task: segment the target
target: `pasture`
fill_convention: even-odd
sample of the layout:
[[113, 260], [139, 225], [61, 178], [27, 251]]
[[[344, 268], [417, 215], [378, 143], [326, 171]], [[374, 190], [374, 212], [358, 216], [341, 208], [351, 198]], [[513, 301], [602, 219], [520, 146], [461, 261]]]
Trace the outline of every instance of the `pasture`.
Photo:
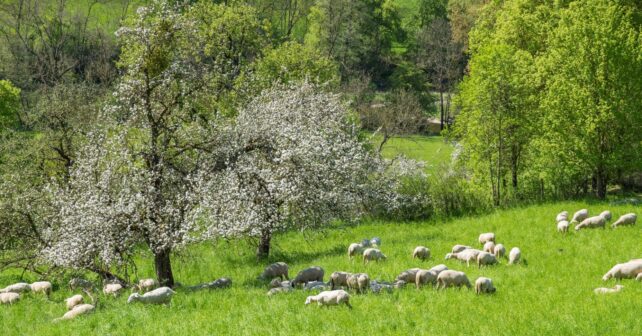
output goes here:
[[[586, 230], [563, 235], [556, 232], [554, 217], [561, 210], [573, 211], [586, 206], [593, 214], [609, 208], [615, 217], [628, 212], [640, 212], [640, 206], [593, 203], [564, 202], [499, 211], [485, 216], [415, 223], [367, 222], [357, 226], [336, 226], [323, 232], [304, 235], [298, 232], [288, 232], [275, 237], [275, 246], [269, 262], [257, 262], [250, 245], [244, 241], [209, 243], [187, 248], [173, 258], [176, 280], [186, 285], [209, 281], [224, 276], [231, 277], [234, 283], [231, 289], [194, 292], [179, 289], [170, 306], [126, 305], [128, 292], [116, 299], [100, 296], [97, 312], [69, 321], [51, 323], [66, 311], [63, 300], [71, 295], [64, 283], [59, 283], [50, 300], [28, 293], [17, 305], [0, 307], [1, 335], [70, 335], [105, 334], [122, 335], [225, 334], [348, 334], [385, 335], [415, 334], [460, 335], [632, 335], [642, 329], [640, 314], [642, 299], [642, 283], [623, 279], [624, 290], [620, 293], [599, 296], [593, 293], [594, 288], [615, 285], [615, 279], [603, 284], [600, 277], [616, 263], [642, 257], [642, 228], [640, 224], [628, 228]], [[479, 275], [492, 278], [498, 291], [493, 295], [476, 296], [473, 289], [437, 291], [429, 287], [417, 291], [412, 285], [392, 293], [352, 295], [351, 302], [355, 308], [304, 306], [305, 297], [312, 294], [303, 290], [267, 297], [267, 283], [255, 280], [266, 264], [283, 260], [289, 263], [291, 279], [300, 270], [312, 265], [322, 266], [326, 270], [325, 282], [332, 271], [367, 272], [371, 278], [392, 281], [401, 271], [414, 267], [428, 268], [443, 262], [450, 268], [465, 271], [472, 283]], [[507, 265], [504, 259], [500, 265], [479, 269], [474, 265], [469, 268], [455, 260], [444, 260], [444, 255], [457, 243], [480, 247], [477, 238], [480, 232], [495, 231], [498, 243], [502, 243], [509, 249], [518, 245], [527, 264]], [[348, 244], [374, 235], [382, 238], [381, 250], [389, 256], [387, 261], [365, 265], [360, 260], [350, 261], [346, 253]], [[138, 277], [153, 277], [151, 256], [141, 255], [138, 264]], [[412, 251], [417, 244], [431, 248], [432, 258], [426, 262], [410, 259]], [[19, 273], [7, 272], [0, 275], [0, 285], [17, 282]], [[33, 275], [27, 274], [25, 280], [37, 280]]]

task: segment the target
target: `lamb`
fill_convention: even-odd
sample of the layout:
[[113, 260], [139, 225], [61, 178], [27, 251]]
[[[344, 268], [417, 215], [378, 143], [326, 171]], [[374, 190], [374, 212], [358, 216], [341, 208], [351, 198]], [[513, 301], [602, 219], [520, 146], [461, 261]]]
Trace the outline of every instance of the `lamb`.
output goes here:
[[128, 304], [137, 301], [147, 304], [169, 304], [175, 292], [168, 287], [161, 287], [141, 295], [138, 293], [134, 293], [130, 295], [127, 301]]
[[83, 303], [84, 301], [83, 296], [79, 294], [77, 294], [65, 299], [66, 305], [68, 310], [72, 310], [74, 307], [79, 305]]
[[482, 251], [484, 252], [493, 253], [495, 245], [496, 244], [492, 241], [489, 241], [485, 243], [483, 248]]
[[491, 279], [486, 277], [480, 277], [476, 280], [475, 285], [475, 290], [477, 295], [484, 293], [486, 293], [491, 294], [496, 292], [496, 288], [494, 287]]
[[35, 282], [31, 284], [30, 285], [31, 291], [35, 293], [43, 293], [47, 295], [47, 296], [51, 294], [52, 290], [52, 286], [51, 282], [45, 281], [38, 281], [40, 282]]
[[429, 259], [430, 257], [430, 251], [427, 247], [423, 246], [419, 246], [415, 248], [412, 255], [413, 259], [418, 258], [421, 260]]
[[17, 283], [8, 286], [1, 290], [0, 289], [0, 293], [20, 293], [27, 292], [31, 291], [31, 287], [29, 284], [25, 283]]
[[615, 228], [620, 226], [633, 225], [636, 223], [637, 215], [634, 213], [629, 213], [624, 215], [623, 215], [615, 222], [610, 227]]
[[415, 282], [417, 273], [422, 269], [418, 268], [413, 268], [404, 271], [399, 274], [395, 279], [397, 281], [401, 280], [407, 282], [405, 283]]
[[17, 302], [20, 298], [20, 294], [12, 292], [8, 292], [4, 293], [0, 293], [0, 304], [12, 304]]
[[561, 211], [556, 217], [556, 222], [558, 222], [558, 223], [562, 221], [568, 221], [568, 211]]
[[509, 260], [508, 264], [515, 264], [519, 262], [521, 258], [521, 250], [517, 247], [513, 247], [510, 252], [509, 255]]
[[358, 254], [361, 254], [364, 249], [364, 245], [360, 243], [353, 243], [349, 245], [348, 252], [349, 259], [353, 259], [354, 256]]
[[451, 251], [451, 253], [457, 253], [467, 249], [471, 249], [472, 247], [466, 245], [462, 245], [456, 244], [458, 245], [454, 245]]
[[604, 210], [606, 211], [601, 212], [599, 216], [600, 216], [606, 219], [604, 220], [610, 221], [612, 219], [612, 215], [610, 211], [608, 210]]
[[339, 305], [344, 303], [351, 309], [352, 307], [349, 302], [350, 295], [344, 290], [333, 290], [331, 291], [326, 291], [322, 292], [317, 295], [313, 296], [309, 296], [306, 298], [305, 305], [308, 305], [315, 301], [319, 306]]
[[476, 261], [478, 256], [481, 251], [476, 249], [467, 249], [457, 253], [448, 253], [445, 258], [446, 259], [452, 259], [454, 258], [467, 263], [467, 266], [470, 266], [470, 261]]
[[70, 290], [74, 291], [78, 289], [88, 290], [92, 290], [94, 287], [93, 283], [87, 280], [79, 278], [72, 278], [69, 282], [69, 286]]
[[495, 234], [493, 233], [481, 233], [479, 237], [479, 242], [480, 244], [484, 244], [489, 241], [495, 241]]
[[583, 228], [605, 228], [606, 220], [605, 218], [599, 215], [597, 216], [590, 217], [585, 219], [577, 225], [575, 226], [575, 230], [578, 231]]
[[303, 270], [299, 272], [292, 282], [293, 288], [299, 284], [304, 284], [311, 281], [323, 281], [324, 273], [323, 268], [317, 266], [313, 266]]
[[267, 293], [267, 296], [272, 296], [281, 293], [285, 293], [290, 292], [294, 289], [291, 287], [279, 287], [275, 288], [271, 288]]
[[136, 291], [147, 292], [152, 290], [158, 287], [159, 283], [154, 279], [148, 278], [150, 279], [143, 279], [139, 280], [138, 284], [132, 288]]
[[506, 250], [503, 244], [500, 243], [500, 244], [495, 245], [495, 247], [493, 253], [497, 259], [504, 257], [506, 253]]
[[[229, 278], [223, 277], [213, 281], [192, 286], [191, 286], [186, 289], [193, 291], [205, 289], [218, 289], [230, 287], [232, 284], [232, 280]], [[272, 280], [279, 280], [276, 278]]]
[[608, 294], [620, 292], [624, 287], [625, 286], [619, 285], [615, 285], [614, 288], [606, 288], [602, 287], [594, 289], [594, 293], [597, 294]]
[[386, 260], [387, 258], [379, 249], [373, 248], [367, 248], [363, 253], [363, 258], [364, 264], [367, 264], [368, 262], [373, 260], [377, 261], [382, 260]]
[[482, 265], [493, 265], [498, 263], [497, 259], [493, 254], [486, 252], [482, 252], [478, 254], [477, 260], [478, 268], [481, 268]]
[[611, 278], [614, 278], [619, 281], [624, 278], [636, 278], [637, 280], [638, 275], [642, 273], [642, 259], [636, 259], [625, 263], [617, 264], [610, 269], [603, 277], [603, 281], [607, 281]]
[[338, 272], [333, 272], [330, 277], [330, 281], [331, 289], [333, 290], [340, 286], [348, 286], [347, 281], [348, 278], [351, 274], [352, 273], [336, 271]]
[[370, 285], [369, 284], [370, 280], [368, 275], [364, 273], [355, 273], [357, 274], [352, 274], [347, 278], [347, 282], [348, 288], [353, 289], [359, 293], [363, 293], [364, 292], [368, 289]]
[[81, 315], [87, 314], [95, 309], [95, 306], [90, 304], [81, 304], [76, 306], [71, 310], [66, 313], [61, 317], [53, 320], [56, 322], [63, 320], [68, 320], [73, 319]]
[[584, 219], [588, 218], [589, 213], [587, 209], [582, 209], [580, 210], [579, 210], [574, 214], [572, 218], [571, 223], [575, 223], [583, 221]]
[[106, 284], [103, 288], [103, 293], [106, 295], [112, 294], [115, 297], [119, 295], [123, 289], [122, 285], [118, 283], [108, 283], [110, 284]]
[[260, 276], [261, 279], [271, 279], [279, 276], [282, 280], [289, 280], [288, 273], [288, 265], [284, 262], [276, 262], [266, 267], [263, 272]]
[[460, 288], [465, 285], [468, 289], [472, 288], [470, 282], [464, 272], [457, 271], [453, 270], [446, 270], [442, 272], [437, 276], [437, 289], [441, 288], [444, 289], [453, 286]]
[[561, 233], [564, 233], [568, 232], [569, 224], [570, 223], [566, 220], [562, 220], [557, 223], [557, 231]]

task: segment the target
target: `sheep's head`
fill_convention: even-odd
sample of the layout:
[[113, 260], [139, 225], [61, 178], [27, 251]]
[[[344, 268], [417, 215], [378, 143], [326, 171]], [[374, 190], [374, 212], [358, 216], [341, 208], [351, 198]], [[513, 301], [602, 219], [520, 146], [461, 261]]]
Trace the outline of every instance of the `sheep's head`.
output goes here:
[[451, 259], [455, 257], [455, 254], [453, 253], [447, 253], [445, 257], [446, 260]]
[[312, 303], [313, 301], [313, 297], [311, 296], [309, 296], [306, 298], [305, 305], [308, 305]]
[[387, 260], [387, 256], [385, 254], [381, 253], [381, 259], [386, 260]]
[[611, 272], [607, 272], [603, 277], [602, 279], [603, 281], [607, 281], [614, 276], [612, 274]]
[[139, 293], [134, 293], [130, 295], [127, 301], [127, 303], [131, 303], [138, 300], [141, 296]]

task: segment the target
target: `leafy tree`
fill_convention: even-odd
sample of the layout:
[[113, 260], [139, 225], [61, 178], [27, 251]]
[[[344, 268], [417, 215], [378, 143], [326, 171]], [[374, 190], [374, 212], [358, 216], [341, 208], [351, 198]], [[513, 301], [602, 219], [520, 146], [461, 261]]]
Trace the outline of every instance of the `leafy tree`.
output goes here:
[[10, 128], [15, 128], [19, 126], [19, 117], [18, 112], [20, 108], [20, 90], [12, 85], [12, 83], [6, 80], [0, 80], [0, 131]]

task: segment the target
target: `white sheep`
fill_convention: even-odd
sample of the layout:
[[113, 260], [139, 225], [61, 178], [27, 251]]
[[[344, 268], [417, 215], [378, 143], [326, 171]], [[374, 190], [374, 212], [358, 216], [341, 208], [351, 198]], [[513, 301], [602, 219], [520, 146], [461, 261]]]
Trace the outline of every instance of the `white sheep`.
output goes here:
[[446, 259], [456, 259], [462, 262], [466, 262], [468, 267], [469, 266], [471, 261], [476, 261], [478, 256], [482, 251], [475, 249], [466, 249], [462, 251], [457, 253], [448, 253], [445, 258]]
[[118, 283], [108, 283], [110, 284], [106, 284], [103, 288], [103, 294], [106, 295], [112, 295], [115, 297], [119, 295], [123, 289], [122, 285]]
[[495, 241], [495, 234], [493, 233], [481, 233], [479, 237], [479, 243], [483, 245], [484, 244], [489, 241]]
[[147, 304], [169, 304], [172, 298], [175, 293], [171, 288], [167, 287], [161, 287], [141, 295], [138, 293], [134, 293], [129, 296], [127, 303], [131, 303], [137, 301]]
[[293, 288], [288, 286], [289, 287], [282, 287], [272, 288], [267, 292], [267, 296], [272, 296], [281, 293], [285, 293], [293, 291]]
[[330, 276], [330, 281], [331, 289], [333, 290], [341, 286], [348, 286], [347, 281], [348, 277], [352, 274], [347, 272], [335, 271], [337, 272], [333, 272]]
[[428, 270], [436, 272], [438, 274], [442, 272], [443, 271], [448, 270], [448, 268], [447, 266], [443, 264], [440, 264], [435, 266]]
[[510, 250], [509, 255], [509, 260], [508, 264], [515, 264], [519, 262], [521, 258], [521, 251], [518, 247], [514, 247]]
[[442, 272], [437, 276], [437, 289], [443, 289], [454, 286], [460, 288], [465, 285], [468, 289], [472, 288], [469, 280], [464, 272], [457, 271], [453, 270], [446, 270]]
[[495, 247], [493, 253], [497, 259], [504, 257], [506, 253], [506, 250], [503, 244], [500, 243], [500, 244], [495, 245]]
[[496, 288], [494, 287], [491, 279], [486, 277], [479, 277], [475, 282], [475, 288], [476, 294], [489, 293], [489, 294], [494, 293], [496, 292]]
[[386, 260], [387, 258], [379, 249], [373, 248], [367, 248], [363, 253], [363, 260], [364, 264], [366, 264], [370, 261], [375, 260], [373, 261]]
[[425, 260], [430, 258], [430, 251], [427, 247], [423, 246], [417, 246], [414, 250], [412, 256], [413, 259], [417, 258], [421, 260]]
[[615, 228], [620, 226], [633, 225], [636, 223], [637, 215], [634, 213], [629, 213], [624, 215], [623, 215], [615, 222], [610, 227]]
[[392, 284], [384, 282], [377, 282], [376, 280], [372, 280], [370, 283], [370, 291], [373, 293], [378, 294], [382, 292], [383, 291], [390, 293], [392, 292], [394, 288]]
[[437, 277], [440, 272], [438, 272], [434, 270], [420, 270], [416, 273], [415, 284], [417, 289], [418, 289], [422, 286], [428, 283], [431, 283], [432, 285], [436, 284]]
[[8, 292], [16, 293], [20, 293], [27, 292], [31, 291], [31, 286], [27, 283], [17, 283], [8, 286], [1, 290], [0, 289], [0, 293], [10, 293]]
[[498, 262], [497, 258], [492, 254], [487, 252], [482, 252], [478, 254], [477, 259], [478, 268], [481, 268], [482, 265], [486, 265], [485, 266], [497, 264]]
[[608, 294], [620, 292], [624, 287], [625, 286], [619, 285], [615, 285], [614, 288], [604, 288], [606, 287], [595, 288], [594, 291], [595, 294]]
[[628, 262], [620, 264], [617, 264], [610, 269], [603, 277], [603, 281], [607, 281], [611, 278], [614, 278], [619, 281], [624, 278], [637, 278], [638, 274], [642, 273], [642, 259], [635, 259]]
[[55, 322], [57, 322], [63, 320], [68, 320], [73, 319], [81, 315], [87, 314], [95, 309], [95, 306], [90, 304], [81, 304], [76, 306], [71, 310], [67, 312], [61, 317], [53, 320]]
[[600, 216], [604, 218], [608, 221], [610, 221], [612, 219], [612, 215], [610, 211], [608, 210], [604, 210], [606, 211], [601, 212], [599, 216]]
[[69, 289], [73, 291], [77, 289], [90, 290], [92, 290], [94, 287], [93, 283], [87, 280], [79, 278], [74, 278], [69, 281]]
[[284, 262], [276, 262], [266, 267], [263, 272], [260, 276], [261, 279], [271, 279], [277, 277], [281, 278], [283, 280], [289, 280], [288, 273], [288, 269], [289, 269], [288, 265]]
[[568, 211], [561, 211], [556, 217], [556, 222], [558, 222], [558, 223], [562, 221], [568, 221]]
[[306, 298], [305, 305], [308, 305], [315, 302], [320, 306], [327, 306], [345, 304], [350, 308], [352, 308], [349, 302], [350, 296], [345, 290], [338, 290], [326, 291], [322, 292], [317, 295], [313, 296], [309, 296]]
[[295, 287], [299, 284], [304, 284], [311, 281], [323, 281], [324, 273], [324, 269], [318, 266], [314, 266], [303, 270], [299, 272], [292, 282], [292, 286]]
[[20, 294], [12, 292], [7, 292], [5, 293], [0, 293], [0, 303], [3, 304], [12, 304], [17, 302], [20, 298]]
[[561, 233], [565, 233], [568, 232], [569, 226], [569, 222], [566, 220], [562, 220], [557, 223], [557, 231]]
[[637, 273], [639, 274], [636, 276], [636, 281], [638, 281], [642, 282], [642, 272], [641, 273]]
[[68, 310], [70, 310], [84, 302], [84, 299], [82, 295], [78, 294], [77, 294], [65, 299], [65, 302]]
[[146, 292], [150, 291], [158, 287], [159, 285], [158, 281], [154, 279], [149, 278], [147, 279], [143, 279], [139, 280], [138, 284], [133, 286], [133, 290], [135, 291]]
[[576, 211], [572, 218], [571, 223], [575, 223], [580, 222], [587, 218], [588, 218], [589, 213], [587, 209], [582, 209], [580, 210]]
[[417, 272], [421, 270], [420, 268], [413, 268], [404, 271], [399, 274], [395, 279], [397, 281], [401, 280], [407, 282], [407, 283], [415, 281]]
[[355, 255], [360, 254], [362, 253], [364, 249], [364, 245], [360, 243], [353, 243], [349, 245], [348, 249], [348, 253], [349, 259], [353, 259]]
[[586, 228], [605, 228], [606, 220], [605, 218], [599, 215], [597, 216], [590, 217], [585, 219], [577, 225], [575, 226], [575, 230], [578, 231], [581, 229]]
[[458, 245], [454, 245], [451, 251], [451, 253], [457, 253], [467, 249], [471, 249], [472, 248], [471, 246], [456, 244]]
[[47, 295], [47, 296], [51, 294], [52, 290], [52, 286], [51, 282], [45, 281], [38, 281], [40, 282], [35, 282], [31, 284], [30, 285], [31, 291], [35, 293], [43, 293]]
[[495, 245], [496, 244], [492, 241], [489, 241], [485, 243], [482, 250], [484, 252], [493, 253]]
[[347, 282], [348, 288], [352, 289], [358, 292], [358, 293], [362, 293], [366, 291], [370, 286], [369, 284], [370, 280], [368, 275], [364, 273], [355, 273], [357, 274], [352, 274], [347, 278]]
[[307, 283], [306, 283], [303, 288], [306, 291], [322, 291], [330, 289], [329, 285], [323, 282], [319, 281], [312, 281]]

